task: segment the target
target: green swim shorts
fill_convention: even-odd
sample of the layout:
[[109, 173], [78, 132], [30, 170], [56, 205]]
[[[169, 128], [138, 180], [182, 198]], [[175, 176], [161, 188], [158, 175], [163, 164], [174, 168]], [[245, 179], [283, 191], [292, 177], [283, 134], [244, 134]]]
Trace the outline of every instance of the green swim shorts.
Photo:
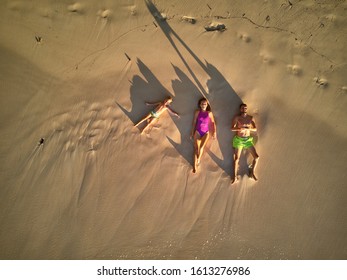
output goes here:
[[254, 146], [253, 139], [254, 138], [250, 136], [248, 137], [244, 137], [234, 136], [233, 141], [233, 147], [238, 149], [247, 148]]
[[159, 116], [156, 112], [152, 111], [150, 113], [153, 118], [159, 118]]

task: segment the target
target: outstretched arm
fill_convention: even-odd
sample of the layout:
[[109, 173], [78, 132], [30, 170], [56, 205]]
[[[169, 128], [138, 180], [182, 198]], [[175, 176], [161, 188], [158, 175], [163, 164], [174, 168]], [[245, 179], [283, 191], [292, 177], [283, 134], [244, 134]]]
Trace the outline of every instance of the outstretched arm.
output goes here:
[[151, 102], [145, 102], [146, 105], [158, 105], [162, 102], [149, 103]]
[[178, 117], [179, 118], [180, 117], [178, 113], [173, 110], [169, 107], [167, 106], [168, 111], [172, 114]]

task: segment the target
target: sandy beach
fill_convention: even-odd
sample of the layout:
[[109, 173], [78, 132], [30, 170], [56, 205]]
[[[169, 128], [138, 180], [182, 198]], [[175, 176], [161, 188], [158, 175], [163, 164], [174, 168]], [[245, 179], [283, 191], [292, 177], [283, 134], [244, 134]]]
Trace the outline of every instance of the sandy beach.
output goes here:
[[[248, 260], [267, 259], [322, 260], [347, 259], [347, 67], [346, 62], [347, 4], [346, 0], [239, 0], [235, 1], [175, 0], [81, 0], [77, 1], [23, 0], [4, 0], [0, 5], [1, 89], [0, 134], [0, 259], [157, 259], [235, 259]], [[257, 169], [258, 181], [251, 180], [247, 173], [250, 156], [246, 150], [240, 160], [240, 180], [232, 186], [233, 156], [231, 122], [242, 102], [248, 104], [248, 112], [256, 120], [255, 146], [260, 157]], [[202, 96], [209, 101], [216, 121], [217, 137], [208, 141], [198, 172], [192, 173], [194, 147], [190, 135], [194, 113]], [[165, 111], [155, 125], [142, 134], [135, 124], [154, 108], [144, 103], [161, 101], [169, 96], [173, 98], [172, 109], [180, 114], [179, 119]]]

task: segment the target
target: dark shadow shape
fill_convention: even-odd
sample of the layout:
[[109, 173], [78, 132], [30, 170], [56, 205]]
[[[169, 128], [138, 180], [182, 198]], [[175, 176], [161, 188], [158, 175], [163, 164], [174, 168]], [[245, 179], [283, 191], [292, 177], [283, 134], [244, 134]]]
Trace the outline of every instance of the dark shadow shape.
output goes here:
[[[216, 155], [212, 155], [212, 152], [208, 152], [219, 167], [229, 174], [233, 174], [231, 169], [233, 157], [232, 145], [231, 144], [232, 134], [230, 130], [232, 117], [237, 111], [239, 106], [242, 102], [241, 98], [236, 93], [222, 74], [211, 64], [207, 62], [203, 63], [200, 59], [186, 44], [169, 25], [166, 20], [164, 20], [160, 17], [160, 13], [151, 0], [145, 0], [149, 11], [151, 12], [157, 24], [161, 29], [179, 56], [198, 87], [201, 95], [200, 97], [204, 97], [208, 99], [217, 123], [217, 139], [221, 152], [221, 158]], [[181, 53], [173, 39], [173, 38], [177, 39], [180, 43], [210, 77], [207, 84], [210, 93], [207, 93]], [[180, 131], [183, 139], [189, 137], [191, 127], [189, 129], [188, 136], [186, 130], [177, 126]], [[188, 157], [184, 154], [182, 154], [182, 149], [176, 145], [175, 147], [184, 157]], [[180, 92], [175, 90], [176, 97], [180, 95]], [[194, 108], [191, 112], [191, 118], [193, 118]], [[185, 81], [192, 83], [187, 77]], [[197, 98], [196, 103], [199, 98]]]
[[[181, 116], [189, 116], [192, 123], [193, 119], [194, 112], [198, 107], [198, 99], [202, 98], [201, 94], [199, 90], [196, 86], [182, 70], [176, 66], [172, 65], [176, 74], [178, 79], [172, 81], [172, 87], [175, 93], [175, 103], [179, 107]], [[175, 123], [179, 126], [181, 122], [176, 120]], [[192, 130], [190, 126], [189, 131]]]
[[193, 143], [192, 141], [184, 140], [180, 143], [182, 144], [177, 143], [167, 136], [168, 141], [171, 143], [171, 144], [184, 159], [192, 166], [193, 166], [193, 154], [194, 152]]
[[137, 59], [137, 63], [138, 67], [142, 74], [145, 79], [141, 78], [140, 76], [136, 75], [132, 78], [130, 90], [130, 98], [132, 105], [130, 112], [117, 102], [116, 103], [123, 112], [135, 125], [141, 118], [148, 114], [153, 107], [151, 106], [147, 106], [144, 102], [158, 102], [163, 100], [167, 97], [172, 95], [160, 82], [145, 64], [139, 59]]
[[193, 152], [194, 154], [193, 142], [190, 138], [190, 135], [192, 127], [191, 125], [193, 121], [194, 112], [198, 107], [198, 101], [201, 97], [201, 93], [194, 83], [189, 79], [185, 73], [176, 66], [172, 65], [179, 79], [173, 80], [172, 83], [172, 87], [175, 93], [174, 103], [177, 107], [181, 117], [180, 119], [173, 118], [173, 121], [180, 133], [181, 137], [180, 144], [176, 143], [172, 139], [168, 138], [169, 141], [178, 152], [189, 164], [193, 165]]
[[[209, 140], [212, 141], [217, 141], [221, 152], [221, 157], [219, 157], [208, 149], [206, 149], [207, 153], [211, 156], [212, 160], [229, 175], [233, 174], [232, 169], [233, 153], [231, 141], [234, 134], [230, 131], [232, 118], [239, 109], [239, 106], [242, 102], [230, 85], [217, 69], [212, 65], [206, 62], [206, 69], [211, 78], [207, 83], [210, 91], [209, 97], [209, 101], [214, 109], [213, 112], [217, 125], [217, 140]], [[193, 147], [193, 142], [189, 138], [192, 127], [185, 124], [192, 123], [194, 112], [198, 107], [198, 101], [201, 97], [199, 90], [192, 81], [188, 78], [186, 74], [177, 67], [173, 65], [175, 71], [179, 79], [172, 82], [172, 87], [175, 93], [175, 103], [180, 109], [182, 116], [181, 120], [173, 120], [181, 134], [181, 144], [176, 143], [170, 139], [170, 142], [181, 155], [190, 163], [192, 163], [193, 151], [188, 151], [179, 145], [186, 146], [187, 140]]]
[[160, 15], [161, 14], [157, 8], [155, 6], [150, 0], [145, 0], [148, 9], [154, 18], [157, 24], [161, 29], [179, 56], [191, 75], [198, 86], [201, 93], [205, 98], [207, 94], [207, 93], [196, 76], [183, 56], [179, 50], [177, 46], [172, 37], [175, 37], [190, 54], [200, 65], [203, 69], [205, 66], [195, 54], [185, 43], [170, 26], [167, 22], [167, 21], [162, 19]]
[[231, 124], [233, 116], [239, 111], [239, 105], [242, 104], [242, 100], [236, 93], [224, 76], [220, 72], [219, 70], [210, 63], [206, 62], [206, 71], [211, 78], [206, 82], [209, 90], [209, 101], [213, 109], [213, 113], [215, 117], [217, 126], [217, 139], [221, 153], [221, 157], [211, 156], [218, 166], [224, 170], [227, 174], [231, 175], [233, 172], [232, 168], [233, 156], [232, 139], [234, 135], [231, 131]]

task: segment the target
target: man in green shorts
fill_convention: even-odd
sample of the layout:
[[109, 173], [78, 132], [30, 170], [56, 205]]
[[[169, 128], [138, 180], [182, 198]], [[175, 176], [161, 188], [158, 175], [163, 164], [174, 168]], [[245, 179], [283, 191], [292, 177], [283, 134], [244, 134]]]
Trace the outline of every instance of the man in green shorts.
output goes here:
[[247, 114], [247, 104], [240, 104], [240, 114], [234, 117], [231, 128], [232, 131], [236, 132], [236, 134], [233, 138], [234, 158], [234, 173], [231, 179], [232, 184], [237, 181], [237, 173], [239, 166], [239, 161], [242, 150], [245, 149], [249, 150], [249, 151], [253, 157], [253, 161], [251, 166], [249, 177], [257, 181], [257, 177], [255, 175], [255, 171], [259, 157], [254, 146], [253, 139], [250, 132], [256, 132], [257, 130], [253, 117]]

